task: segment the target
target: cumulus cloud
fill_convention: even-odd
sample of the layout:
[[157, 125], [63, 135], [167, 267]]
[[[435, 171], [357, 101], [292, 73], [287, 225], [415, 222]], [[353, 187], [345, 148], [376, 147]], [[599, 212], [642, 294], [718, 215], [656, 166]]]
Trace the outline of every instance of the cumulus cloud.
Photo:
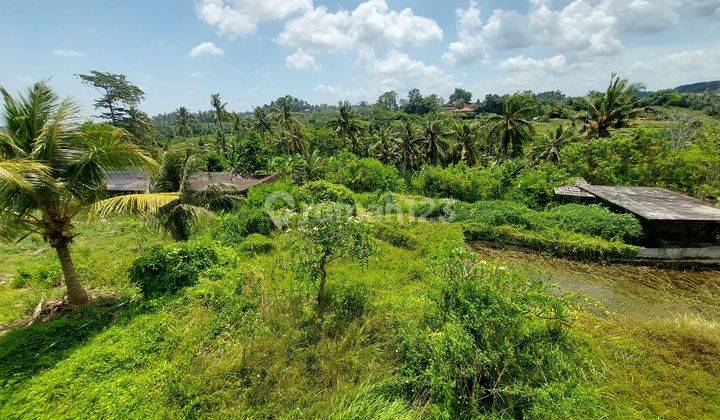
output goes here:
[[72, 50], [61, 49], [57, 49], [52, 52], [52, 54], [59, 57], [70, 58], [81, 58], [86, 56], [86, 54], [78, 51]]
[[409, 89], [414, 88], [432, 92], [447, 91], [458, 85], [454, 77], [444, 72], [436, 66], [425, 64], [421, 61], [412, 58], [406, 54], [393, 49], [381, 58], [371, 58], [365, 63], [365, 67], [374, 84], [380, 91]]
[[328, 12], [326, 7], [322, 6], [311, 10], [300, 16], [288, 21], [277, 39], [280, 44], [293, 47], [302, 47], [325, 51], [339, 51], [346, 50], [353, 46], [354, 40], [347, 30], [350, 20], [350, 13], [342, 10], [335, 13]]
[[633, 78], [648, 82], [648, 88], [664, 88], [705, 80], [713, 80], [720, 71], [720, 47], [706, 49], [684, 50], [647, 58], [633, 63], [629, 68], [629, 73]]
[[457, 9], [458, 41], [451, 43], [443, 56], [450, 64], [468, 64], [481, 60], [487, 62], [487, 49], [507, 50], [535, 46], [546, 47], [570, 61], [601, 56], [612, 56], [624, 49], [620, 39], [622, 33], [656, 33], [676, 25], [680, 19], [679, 8], [684, 5], [689, 5], [695, 10], [720, 16], [720, 0], [575, 0], [555, 8], [551, 0], [531, 0], [530, 11], [526, 15], [514, 10], [495, 9], [486, 20], [482, 19], [476, 1], [472, 0], [467, 9]]
[[201, 20], [217, 28], [219, 32], [232, 38], [249, 34], [255, 32], [259, 23], [263, 21], [283, 19], [294, 13], [312, 9], [312, 0], [201, 0], [196, 7], [197, 14]]
[[443, 55], [443, 59], [452, 64], [471, 64], [479, 61], [488, 62], [489, 56], [486, 50], [483, 32], [483, 21], [481, 17], [481, 11], [476, 2], [473, 0], [467, 9], [457, 8], [456, 13], [459, 40], [450, 44], [447, 51]]
[[322, 6], [308, 10], [303, 14], [288, 21], [277, 39], [280, 44], [293, 47], [299, 47], [323, 51], [345, 51], [353, 48], [362, 49], [380, 44], [396, 47], [418, 47], [433, 41], [442, 41], [443, 32], [435, 21], [415, 15], [409, 7], [399, 12], [390, 9], [385, 0], [369, 0], [359, 5], [352, 11], [340, 10], [336, 12], [329, 12], [326, 7]]
[[527, 30], [529, 21], [528, 17], [514, 10], [507, 11], [499, 9], [495, 9], [483, 28], [483, 35], [486, 40], [497, 48], [506, 49], [510, 49], [526, 47], [530, 45], [531, 39], [530, 34]]
[[221, 56], [224, 54], [223, 50], [211, 42], [203, 42], [192, 49], [188, 55], [192, 58], [195, 58], [203, 56]]
[[528, 58], [523, 55], [520, 56], [509, 58], [502, 61], [498, 67], [503, 70], [512, 71], [539, 72], [544, 72], [561, 73], [566, 72], [569, 68], [567, 58], [562, 55], [558, 55], [543, 59], [538, 59]]
[[340, 86], [335, 86], [323, 84], [319, 84], [314, 87], [314, 91], [324, 94], [331, 95], [335, 95], [340, 94], [341, 90]]
[[298, 70], [311, 70], [318, 71], [321, 67], [315, 60], [315, 58], [301, 49], [298, 49], [295, 53], [290, 55], [286, 57], [286, 66]]

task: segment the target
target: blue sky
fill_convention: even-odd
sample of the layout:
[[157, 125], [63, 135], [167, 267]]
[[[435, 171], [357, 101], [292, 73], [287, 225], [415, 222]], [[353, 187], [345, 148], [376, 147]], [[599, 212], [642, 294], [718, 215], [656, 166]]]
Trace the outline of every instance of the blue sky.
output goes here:
[[96, 92], [80, 83], [75, 75], [94, 69], [124, 74], [147, 93], [142, 109], [151, 114], [170, 111], [182, 105], [194, 110], [206, 109], [210, 93], [219, 92], [233, 110], [247, 110], [288, 93], [314, 103], [363, 100], [374, 101], [384, 90], [395, 89], [402, 95], [415, 86], [425, 94], [437, 93], [445, 97], [456, 87], [464, 87], [480, 98], [489, 92], [504, 93], [528, 89], [539, 91], [557, 88], [575, 96], [604, 86], [613, 70], [654, 90], [699, 81], [720, 79], [720, 0], [444, 0], [377, 0], [357, 1], [287, 0], [158, 0], [148, 1], [52, 0], [0, 0], [0, 33], [6, 41], [0, 48], [0, 85], [14, 92], [37, 80], [46, 79], [61, 95], [73, 95], [92, 114], [91, 102]]

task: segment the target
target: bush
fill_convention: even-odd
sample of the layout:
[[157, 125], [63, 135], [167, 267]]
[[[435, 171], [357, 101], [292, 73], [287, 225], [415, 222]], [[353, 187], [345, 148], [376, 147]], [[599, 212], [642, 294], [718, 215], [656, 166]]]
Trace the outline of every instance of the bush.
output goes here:
[[245, 206], [234, 212], [223, 215], [220, 220], [220, 224], [216, 236], [226, 243], [235, 244], [240, 242], [247, 236], [253, 234], [268, 235], [275, 229], [275, 225], [269, 215], [263, 209]]
[[591, 237], [581, 234], [555, 229], [540, 231], [529, 231], [511, 226], [491, 226], [480, 223], [468, 223], [463, 225], [465, 238], [469, 241], [487, 241], [495, 243], [521, 246], [559, 257], [586, 260], [600, 260], [625, 259], [637, 256], [638, 248], [618, 241], [610, 241], [600, 238]]
[[[275, 193], [286, 193], [288, 198], [295, 185], [293, 181], [289, 179], [283, 179], [271, 183], [258, 185], [249, 189], [247, 195], [248, 204], [254, 207], [259, 208], [264, 207], [268, 198]], [[283, 207], [284, 203], [282, 200], [278, 200], [272, 204]]]
[[431, 418], [484, 418], [503, 413], [511, 418], [522, 418], [538, 404], [543, 404], [548, 394], [561, 394], [565, 384], [577, 381], [576, 366], [571, 362], [572, 346], [566, 332], [571, 320], [565, 298], [553, 296], [541, 282], [474, 260], [474, 255], [459, 251], [437, 263], [434, 272], [438, 273], [442, 282], [439, 292], [432, 296], [436, 308], [424, 315], [419, 329], [408, 328], [401, 333], [398, 351], [402, 365], [397, 383], [400, 392], [412, 401], [429, 401]]
[[638, 219], [629, 214], [616, 214], [604, 207], [597, 205], [568, 204], [556, 207], [545, 213], [548, 222], [563, 230], [595, 236], [609, 240], [619, 239], [624, 241], [636, 239], [642, 235], [642, 227]]
[[326, 202], [333, 202], [353, 206], [355, 206], [355, 199], [353, 193], [349, 189], [342, 185], [334, 184], [327, 181], [315, 181], [306, 184], [296, 189], [294, 194], [295, 198], [298, 203], [315, 204]]
[[532, 208], [540, 208], [552, 201], [555, 196], [554, 187], [568, 183], [567, 177], [563, 171], [552, 165], [547, 164], [537, 168], [523, 171], [512, 181], [512, 185], [507, 196], [514, 201], [520, 202]]
[[416, 192], [431, 197], [453, 198], [461, 201], [472, 202], [497, 198], [501, 191], [501, 176], [492, 170], [475, 167], [468, 167], [465, 163], [451, 165], [445, 168], [434, 166], [424, 166], [418, 175], [413, 178], [412, 185]]
[[255, 233], [247, 236], [240, 246], [240, 251], [256, 254], [268, 253], [275, 249], [275, 245], [270, 239], [263, 235]]
[[20, 289], [31, 285], [46, 288], [50, 288], [59, 286], [63, 279], [63, 275], [62, 270], [58, 262], [54, 261], [46, 263], [32, 266], [33, 267], [22, 267], [18, 269], [17, 273], [11, 280], [10, 284], [11, 288]]
[[329, 160], [327, 174], [325, 178], [329, 181], [337, 184], [341, 184], [356, 192], [389, 191], [395, 191], [402, 190], [404, 186], [404, 181], [399, 175], [398, 170], [393, 166], [386, 165], [374, 158], [358, 158], [354, 155], [349, 153], [344, 153]]
[[194, 244], [173, 244], [171, 245], [159, 245], [154, 247], [134, 261], [129, 271], [130, 282], [138, 286], [146, 297], [175, 292], [184, 287], [195, 284], [201, 271], [217, 263], [218, 256], [214, 249], [206, 246]]
[[480, 201], [471, 204], [465, 203], [456, 203], [453, 207], [457, 221], [468, 222], [477, 222], [492, 226], [507, 225], [519, 226], [528, 229], [538, 229], [544, 226], [544, 221], [540, 213], [533, 210], [522, 204], [511, 201], [497, 200], [491, 200], [489, 201]]
[[373, 230], [372, 232], [375, 237], [397, 247], [412, 250], [416, 248], [418, 244], [417, 238], [396, 224], [392, 223], [381, 223], [373, 226]]

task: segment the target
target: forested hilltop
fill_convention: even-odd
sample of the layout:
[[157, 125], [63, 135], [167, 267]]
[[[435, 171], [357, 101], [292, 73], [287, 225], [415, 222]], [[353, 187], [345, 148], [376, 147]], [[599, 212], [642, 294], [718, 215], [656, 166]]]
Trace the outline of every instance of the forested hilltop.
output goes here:
[[[637, 256], [645, 234], [639, 218], [601, 205], [559, 199], [553, 189], [583, 178], [592, 184], [663, 187], [713, 203], [720, 203], [720, 96], [671, 90], [648, 92], [640, 85], [613, 74], [605, 90], [571, 98], [558, 91], [475, 97], [459, 87], [448, 99], [414, 89], [404, 98], [387, 91], [374, 103], [314, 105], [288, 95], [244, 113], [234, 112], [221, 93], [208, 94], [208, 109], [197, 112], [184, 107], [152, 118], [142, 111], [145, 92], [122, 75], [95, 71], [78, 76], [78, 89], [96, 89], [95, 117], [88, 119], [72, 100], [60, 98], [47, 83], [36, 83], [20, 94], [4, 91], [0, 119], [0, 299], [0, 418], [403, 418], [720, 418], [720, 273], [624, 265]], [[250, 174], [276, 174], [268, 181], [245, 190], [221, 180], [250, 179]], [[121, 179], [127, 189], [110, 189], [111, 181]]]

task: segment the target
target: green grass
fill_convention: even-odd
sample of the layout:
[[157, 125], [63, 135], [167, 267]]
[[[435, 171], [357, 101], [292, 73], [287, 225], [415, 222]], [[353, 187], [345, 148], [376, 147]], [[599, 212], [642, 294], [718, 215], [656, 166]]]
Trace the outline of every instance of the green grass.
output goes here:
[[[348, 260], [330, 265], [330, 288], [341, 295], [346, 288], [360, 287], [367, 299], [361, 314], [346, 321], [333, 313], [322, 323], [312, 313], [313, 286], [296, 275], [285, 233], [269, 238], [274, 247], [266, 253], [250, 253], [231, 247], [219, 248], [223, 262], [204, 276], [198, 284], [170, 297], [143, 301], [127, 279], [127, 267], [145, 248], [167, 239], [136, 221], [122, 218], [100, 223], [82, 224], [74, 254], [86, 284], [94, 291], [116, 296], [96, 302], [78, 312], [36, 325], [10, 330], [0, 336], [0, 418], [105, 418], [109, 417], [152, 418], [241, 417], [316, 418], [428, 418], [428, 406], [405, 399], [387, 390], [397, 366], [394, 344], [399, 326], [412, 329], [433, 304], [430, 298], [441, 279], [433, 275], [428, 262], [451, 249], [464, 246], [463, 230], [456, 224], [419, 222], [398, 225], [418, 242], [409, 249], [381, 241], [367, 268]], [[712, 418], [720, 415], [719, 333], [716, 320], [696, 317], [662, 319], [641, 313], [608, 315], [582, 306], [575, 311], [576, 320], [570, 332], [582, 364], [581, 380], [567, 396], [547, 396], [546, 411], [565, 418], [592, 414], [609, 418], [683, 417]], [[0, 285], [2, 319], [8, 321], [30, 313], [42, 294], [59, 294], [63, 290], [36, 288], [16, 290]], [[0, 249], [0, 271], [12, 275], [23, 265], [46, 263], [54, 258], [49, 251], [36, 252], [44, 244], [37, 242]], [[478, 250], [481, 257], [515, 271], [549, 270], [552, 259]], [[668, 280], [661, 299], [670, 299], [678, 284]], [[561, 269], [577, 273], [592, 264], [571, 263]], [[717, 306], [717, 295], [702, 297], [706, 309]], [[699, 292], [701, 288], [683, 291], [685, 297]], [[647, 281], [648, 290], [660, 283]]]

